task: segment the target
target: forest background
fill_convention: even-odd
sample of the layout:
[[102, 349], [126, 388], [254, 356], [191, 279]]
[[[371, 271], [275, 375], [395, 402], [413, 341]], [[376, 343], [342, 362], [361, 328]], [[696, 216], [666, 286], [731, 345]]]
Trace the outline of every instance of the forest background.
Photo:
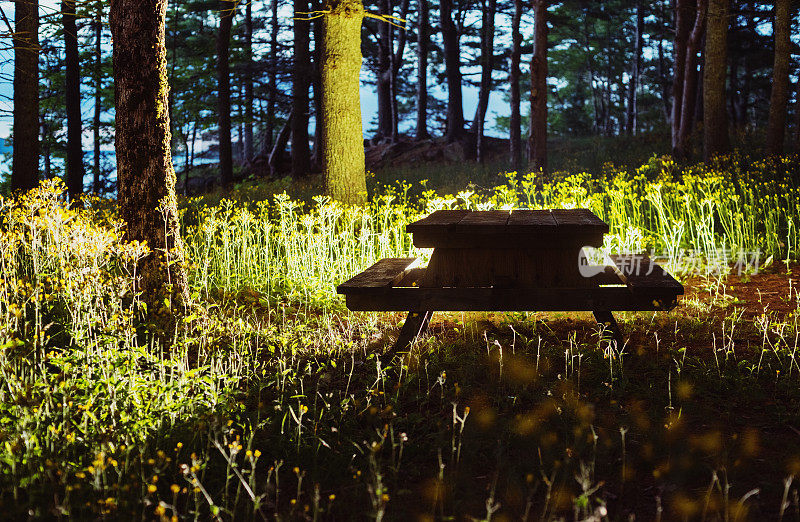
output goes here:
[[[318, 40], [321, 19], [298, 19], [321, 7], [306, 0], [237, 2], [169, 1], [166, 30], [173, 156], [180, 183], [199, 165], [219, 162], [219, 143], [230, 139], [237, 175], [288, 173], [298, 178], [318, 169], [316, 115], [319, 110]], [[480, 121], [482, 135], [508, 139], [514, 105], [520, 106], [522, 136], [529, 135], [531, 67], [536, 14], [525, 2], [461, 1], [424, 5], [417, 0], [366, 2], [367, 12], [390, 14], [406, 21], [395, 26], [367, 18], [362, 29], [362, 114], [367, 145], [414, 141], [447, 134], [449, 101], [448, 74], [458, 82], [461, 111], [470, 135], [475, 136]], [[695, 23], [695, 2], [643, 2], [615, 0], [600, 2], [569, 0], [551, 3], [545, 17], [549, 23], [547, 62], [547, 131], [552, 139], [647, 134], [651, 153], [668, 153], [679, 147], [685, 157], [697, 152], [703, 117], [704, 32], [698, 38], [686, 30]], [[48, 178], [64, 174], [68, 143], [66, 100], [76, 95], [65, 88], [67, 70], [76, 67], [80, 75], [80, 143], [85, 189], [111, 194], [114, 180], [113, 129], [114, 111], [110, 32], [107, 25], [107, 1], [41, 2], [39, 27], [41, 172]], [[774, 2], [737, 1], [731, 2], [727, 42], [726, 109], [734, 143], [761, 143], [769, 116], [774, 64]], [[697, 53], [691, 113], [681, 148], [674, 137], [682, 122], [671, 123], [675, 90], [680, 74], [680, 45], [693, 45]], [[12, 105], [9, 93], [13, 74], [13, 47], [6, 45], [0, 76], [4, 84], [2, 134], [10, 134]], [[792, 84], [797, 86], [797, 7], [790, 7], [791, 51], [786, 58]], [[69, 59], [65, 50], [65, 36], [74, 21], [79, 55]], [[795, 103], [783, 106], [795, 135], [800, 116]], [[220, 131], [219, 107], [230, 107], [231, 132]], [[194, 188], [200, 190], [213, 184], [215, 174], [201, 170]], [[454, 158], [478, 156], [474, 137]], [[456, 60], [445, 55], [445, 34], [458, 44]], [[519, 76], [513, 79], [515, 34], [520, 38]], [[676, 12], [688, 10], [683, 31], [676, 32]], [[442, 20], [452, 21], [452, 34], [442, 30]], [[520, 100], [514, 101], [513, 83], [520, 86]], [[14, 9], [4, 9], [9, 29]], [[292, 112], [302, 115], [291, 125], [286, 125]], [[3, 172], [8, 178], [11, 162], [6, 160]], [[75, 9], [74, 20], [69, 19], [70, 5]]]

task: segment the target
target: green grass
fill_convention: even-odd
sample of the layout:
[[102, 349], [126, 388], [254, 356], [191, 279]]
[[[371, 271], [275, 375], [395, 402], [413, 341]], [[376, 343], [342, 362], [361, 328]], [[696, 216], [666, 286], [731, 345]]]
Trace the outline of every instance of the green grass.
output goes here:
[[[116, 217], [100, 201], [83, 211], [67, 210], [55, 185], [18, 201], [0, 200], [0, 500], [3, 517], [208, 520], [289, 519], [555, 519], [698, 518], [730, 520], [793, 515], [798, 505], [794, 475], [800, 472], [800, 386], [799, 336], [800, 294], [786, 271], [797, 270], [798, 159], [754, 160], [736, 155], [707, 166], [680, 167], [657, 157], [633, 171], [609, 167], [599, 175], [497, 176], [504, 183], [446, 193], [430, 171], [415, 175], [429, 186], [379, 188], [368, 207], [352, 208], [304, 197], [312, 187], [277, 186], [297, 190], [294, 197], [269, 195], [276, 187], [240, 185], [227, 201], [186, 201], [183, 218], [195, 312], [181, 320], [173, 345], [159, 346], [139, 321], [139, 297], [130, 293], [133, 268], [142, 248], [122, 242]], [[586, 313], [438, 314], [430, 332], [407, 354], [388, 360], [379, 358], [399, 331], [400, 314], [348, 313], [334, 286], [383, 256], [418, 255], [404, 231], [405, 224], [437, 208], [577, 207], [590, 207], [612, 226], [605, 251], [656, 250], [680, 277], [699, 271], [681, 308], [669, 314], [619, 313], [627, 346], [611, 345]], [[730, 288], [765, 275], [726, 278], [714, 260], [739, 249], [761, 251], [774, 283], [762, 304]], [[691, 265], [683, 254], [695, 250]]]

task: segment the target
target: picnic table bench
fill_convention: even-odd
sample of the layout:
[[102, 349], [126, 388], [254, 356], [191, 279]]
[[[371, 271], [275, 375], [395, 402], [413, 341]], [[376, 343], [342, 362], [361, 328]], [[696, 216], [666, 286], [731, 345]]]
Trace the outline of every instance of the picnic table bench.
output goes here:
[[418, 258], [385, 258], [337, 287], [337, 292], [345, 295], [347, 308], [354, 311], [409, 311], [408, 317], [391, 352], [405, 348], [427, 328], [433, 311], [591, 311], [598, 322], [608, 327], [621, 346], [622, 339], [612, 311], [672, 310], [677, 304], [677, 296], [684, 293], [683, 286], [644, 254], [611, 256], [612, 265], [589, 265], [582, 247], [601, 247], [609, 226], [587, 209], [560, 210], [496, 210], [488, 211], [440, 210], [406, 226], [407, 231], [413, 234], [413, 244], [419, 248], [434, 248], [427, 267], [420, 267]]

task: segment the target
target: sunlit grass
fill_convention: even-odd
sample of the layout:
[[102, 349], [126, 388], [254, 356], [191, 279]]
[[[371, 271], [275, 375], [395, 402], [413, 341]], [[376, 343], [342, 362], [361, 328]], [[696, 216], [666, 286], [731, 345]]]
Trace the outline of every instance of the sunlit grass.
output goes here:
[[[139, 297], [131, 293], [134, 266], [144, 247], [124, 242], [120, 225], [105, 203], [93, 200], [85, 210], [68, 209], [61, 200], [61, 186], [50, 184], [20, 200], [0, 200], [0, 501], [8, 516], [94, 518], [107, 517], [259, 519], [276, 512], [287, 518], [509, 517], [534, 519], [623, 517], [628, 510], [650, 519], [662, 508], [664, 520], [683, 516], [725, 520], [795, 509], [797, 489], [791, 477], [800, 471], [800, 447], [781, 427], [799, 420], [800, 355], [798, 351], [800, 293], [790, 277], [773, 298], [786, 313], [767, 308], [744, 314], [716, 260], [726, 252], [759, 250], [777, 274], [796, 267], [799, 217], [796, 160], [745, 161], [735, 155], [712, 166], [679, 167], [658, 157], [631, 174], [609, 167], [600, 179], [584, 174], [549, 177], [509, 174], [498, 187], [411, 198], [407, 184], [380, 191], [365, 208], [344, 207], [321, 197], [302, 203], [282, 194], [204, 206], [195, 200], [186, 203], [183, 218], [196, 312], [183, 318], [173, 346], [159, 346], [140, 321]], [[418, 255], [405, 231], [405, 224], [438, 208], [558, 208], [590, 207], [612, 227], [604, 249], [612, 252], [654, 250], [683, 278], [699, 271], [695, 291], [675, 314], [619, 314], [627, 346], [613, 347], [585, 314], [449, 314], [438, 320], [407, 356], [388, 361], [376, 357], [391, 341], [399, 314], [347, 313], [334, 286], [382, 257]], [[699, 261], [686, 264], [684, 253], [691, 248]]]

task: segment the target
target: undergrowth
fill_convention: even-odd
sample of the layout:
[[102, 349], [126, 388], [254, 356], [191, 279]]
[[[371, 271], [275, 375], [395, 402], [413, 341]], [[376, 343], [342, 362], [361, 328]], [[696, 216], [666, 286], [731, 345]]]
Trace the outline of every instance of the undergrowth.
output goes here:
[[[682, 168], [657, 157], [631, 174], [609, 167], [597, 179], [585, 174], [549, 178], [511, 173], [493, 189], [468, 188], [452, 196], [423, 191], [417, 198], [408, 185], [384, 188], [363, 208], [342, 206], [321, 197], [305, 202], [282, 196], [223, 201], [210, 207], [195, 199], [184, 204], [183, 221], [193, 298], [201, 312], [183, 316], [173, 345], [161, 346], [141, 328], [139, 296], [131, 292], [135, 266], [147, 248], [124, 240], [121, 225], [107, 203], [88, 199], [83, 209], [70, 209], [61, 201], [62, 186], [52, 182], [20, 198], [0, 200], [0, 493], [3, 518], [146, 518], [186, 520], [364, 518], [583, 520], [658, 518], [743, 519], [760, 516], [787, 516], [800, 508], [794, 477], [800, 470], [800, 445], [797, 438], [800, 368], [798, 353], [800, 294], [786, 271], [796, 270], [800, 216], [796, 158], [750, 162], [733, 155], [713, 165]], [[590, 208], [612, 226], [603, 251], [652, 251], [682, 278], [694, 277], [695, 289], [672, 314], [620, 313], [626, 346], [611, 343], [586, 314], [445, 314], [409, 352], [389, 360], [378, 356], [392, 343], [401, 315], [347, 312], [334, 286], [381, 258], [417, 255], [404, 225], [438, 208], [559, 208]], [[776, 299], [790, 312], [748, 312], [726, 292], [726, 278], [741, 252], [758, 253], [760, 265], [788, 282]], [[750, 255], [745, 278], [758, 277]]]

